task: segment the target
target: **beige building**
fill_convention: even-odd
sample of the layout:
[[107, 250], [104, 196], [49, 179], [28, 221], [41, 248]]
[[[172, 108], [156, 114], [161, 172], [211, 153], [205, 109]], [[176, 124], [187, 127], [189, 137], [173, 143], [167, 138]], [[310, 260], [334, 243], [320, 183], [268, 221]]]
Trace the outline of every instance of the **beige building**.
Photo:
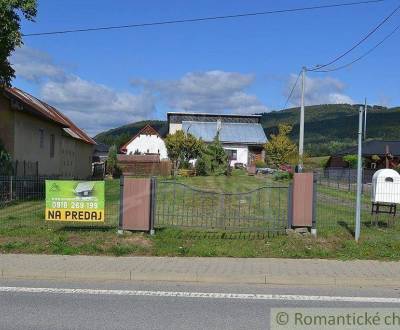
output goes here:
[[38, 163], [38, 175], [48, 175], [69, 178], [87, 178], [91, 176], [92, 170], [92, 160], [93, 148], [96, 142], [80, 129], [69, 119], [55, 108], [17, 88], [8, 88], [0, 92], [0, 139], [14, 161], [31, 163]]

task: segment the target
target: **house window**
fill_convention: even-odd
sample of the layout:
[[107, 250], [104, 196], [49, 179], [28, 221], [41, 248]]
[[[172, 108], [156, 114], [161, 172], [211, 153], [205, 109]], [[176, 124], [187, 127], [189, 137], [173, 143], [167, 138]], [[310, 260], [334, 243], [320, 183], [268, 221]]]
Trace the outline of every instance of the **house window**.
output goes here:
[[56, 135], [52, 134], [50, 136], [50, 158], [54, 158], [55, 150], [55, 136]]
[[227, 154], [229, 160], [237, 160], [237, 150], [235, 149], [225, 149], [225, 151]]
[[43, 129], [39, 129], [39, 143], [41, 150], [44, 146], [44, 131]]

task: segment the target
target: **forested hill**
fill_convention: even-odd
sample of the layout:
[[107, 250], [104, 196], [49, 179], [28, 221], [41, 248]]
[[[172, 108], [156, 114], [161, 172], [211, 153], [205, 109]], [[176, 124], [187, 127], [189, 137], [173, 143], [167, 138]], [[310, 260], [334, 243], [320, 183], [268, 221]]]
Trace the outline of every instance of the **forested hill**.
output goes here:
[[[305, 114], [305, 148], [308, 154], [313, 156], [330, 154], [349, 146], [354, 145], [357, 137], [358, 119], [358, 110], [360, 105], [341, 105], [331, 104], [306, 107]], [[371, 139], [396, 139], [400, 140], [400, 107], [395, 108], [375, 107], [368, 107], [367, 137]], [[138, 132], [145, 124], [149, 123], [157, 129], [165, 131], [167, 124], [165, 121], [142, 121], [123, 126], [98, 134], [95, 138], [96, 140], [110, 145], [114, 144], [121, 145], [127, 141], [130, 137]], [[266, 132], [267, 136], [277, 132], [277, 127], [279, 123], [287, 123], [293, 125], [292, 138], [297, 140], [299, 128], [299, 108], [292, 108], [284, 110], [268, 112], [262, 114], [262, 124]]]
[[95, 136], [94, 139], [99, 142], [104, 143], [110, 146], [114, 144], [120, 147], [132, 137], [136, 134], [147, 124], [151, 125], [154, 128], [161, 133], [167, 131], [167, 122], [158, 120], [149, 120], [147, 121], [142, 121], [136, 122], [129, 124], [100, 133]]

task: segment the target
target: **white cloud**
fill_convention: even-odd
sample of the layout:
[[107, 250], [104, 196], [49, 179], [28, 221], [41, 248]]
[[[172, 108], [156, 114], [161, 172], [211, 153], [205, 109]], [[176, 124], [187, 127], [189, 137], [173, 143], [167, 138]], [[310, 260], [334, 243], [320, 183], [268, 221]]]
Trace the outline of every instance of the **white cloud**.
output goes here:
[[63, 69], [54, 64], [50, 56], [37, 50], [24, 46], [18, 50], [12, 59], [17, 76], [24, 79], [39, 84], [39, 98], [60, 110], [79, 126], [92, 135], [107, 129], [116, 127], [140, 120], [153, 118], [155, 109], [155, 99], [148, 91], [137, 94], [123, 91], [117, 91], [107, 86], [87, 80], [75, 75], [66, 73]]
[[42, 85], [41, 90], [41, 96], [43, 100], [62, 110], [74, 121], [81, 124], [89, 133], [93, 134], [109, 128], [115, 127], [136, 121], [151, 118], [155, 110], [155, 105], [154, 98], [146, 92], [138, 94], [134, 94], [127, 92], [118, 92], [106, 86], [85, 80], [76, 76], [70, 75], [63, 81], [49, 81]]
[[267, 108], [256, 96], [246, 91], [254, 82], [255, 76], [251, 74], [243, 74], [235, 72], [228, 72], [216, 70], [212, 71], [187, 73], [179, 79], [173, 80], [134, 80], [132, 84], [141, 87], [142, 91], [135, 93], [124, 91], [118, 91], [108, 86], [87, 80], [67, 72], [61, 66], [57, 65], [47, 53], [24, 46], [16, 51], [12, 57], [12, 61], [18, 77], [34, 83], [38, 86], [39, 93], [38, 97], [59, 109], [79, 126], [92, 135], [107, 129], [116, 127], [140, 120], [154, 118], [157, 101], [162, 101], [171, 109], [184, 111], [205, 112], [230, 112], [240, 114], [249, 114], [267, 112]]
[[26, 80], [34, 82], [39, 82], [46, 78], [55, 79], [61, 79], [65, 77], [65, 73], [63, 69], [55, 64], [47, 53], [25, 46], [16, 49], [11, 58], [11, 62], [18, 76]]
[[236, 113], [256, 113], [268, 111], [266, 107], [255, 95], [246, 93], [246, 89], [251, 86], [255, 79], [254, 75], [214, 70], [215, 71], [197, 72], [191, 72], [176, 80], [153, 81], [136, 79], [132, 81], [133, 85], [141, 87], [150, 92], [159, 96], [161, 100], [165, 102], [168, 107], [175, 110], [201, 112], [224, 112], [226, 111]]
[[[346, 87], [344, 83], [337, 79], [331, 77], [317, 78], [306, 77], [305, 84], [305, 101], [306, 105], [331, 104], [342, 104], [344, 103], [353, 104], [354, 102], [351, 97], [345, 94]], [[300, 79], [293, 93], [290, 103], [294, 106], [299, 106], [301, 99], [301, 82]], [[289, 95], [291, 89], [297, 78], [297, 75], [292, 74], [289, 79], [285, 91], [285, 95]]]

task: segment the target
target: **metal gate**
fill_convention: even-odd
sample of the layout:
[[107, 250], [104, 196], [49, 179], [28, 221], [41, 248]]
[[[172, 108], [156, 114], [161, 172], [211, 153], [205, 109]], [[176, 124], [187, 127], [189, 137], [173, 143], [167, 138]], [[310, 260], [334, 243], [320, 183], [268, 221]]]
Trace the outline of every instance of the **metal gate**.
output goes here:
[[284, 231], [287, 225], [288, 197], [288, 186], [264, 186], [247, 192], [229, 193], [204, 190], [191, 187], [175, 181], [158, 181], [156, 190], [155, 223], [156, 227], [174, 226], [229, 230], [240, 230], [272, 232], [276, 233]]

